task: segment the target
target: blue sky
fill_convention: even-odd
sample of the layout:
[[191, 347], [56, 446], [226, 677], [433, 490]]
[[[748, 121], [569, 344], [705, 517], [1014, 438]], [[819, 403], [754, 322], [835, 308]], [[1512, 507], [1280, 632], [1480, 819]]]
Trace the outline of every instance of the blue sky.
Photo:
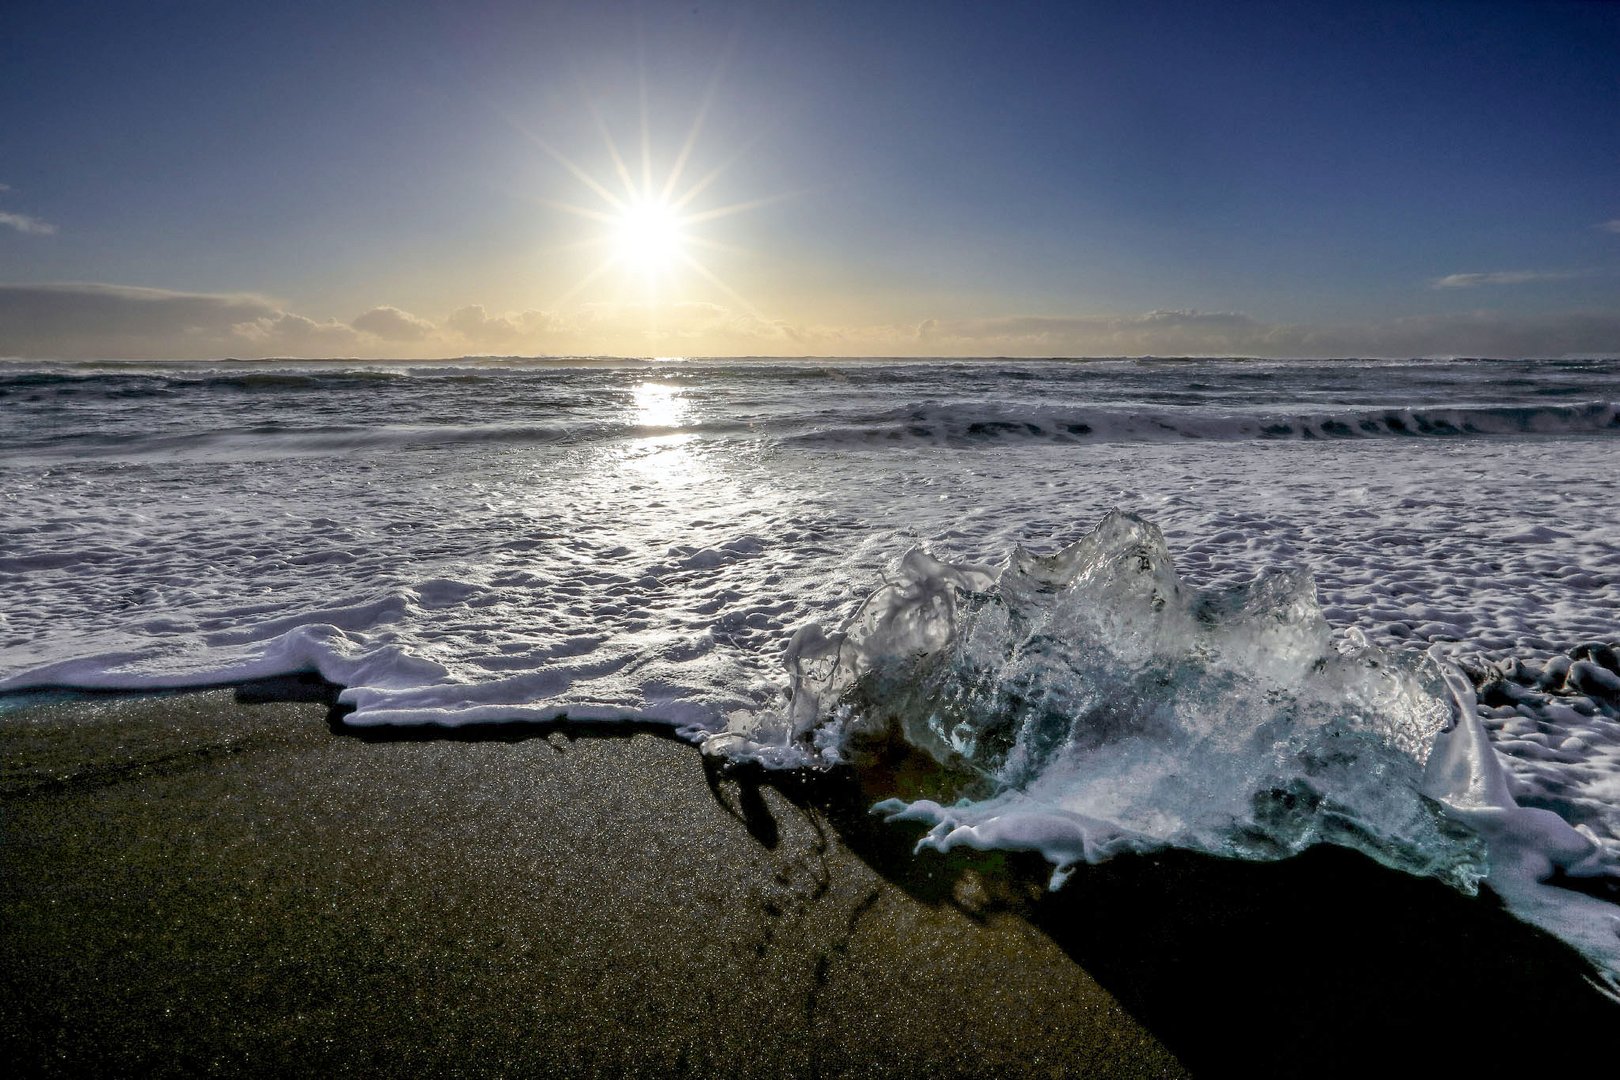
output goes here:
[[[290, 5], [11, 3], [0, 58], [0, 355], [452, 355], [465, 352], [760, 353], [1620, 353], [1620, 4], [520, 4], [443, 1]], [[657, 193], [701, 110], [704, 118], [674, 192], [725, 166], [679, 213], [717, 215], [690, 222], [657, 274], [625, 266], [616, 207], [581, 175], [625, 200], [602, 128], [640, 185], [643, 116]]]

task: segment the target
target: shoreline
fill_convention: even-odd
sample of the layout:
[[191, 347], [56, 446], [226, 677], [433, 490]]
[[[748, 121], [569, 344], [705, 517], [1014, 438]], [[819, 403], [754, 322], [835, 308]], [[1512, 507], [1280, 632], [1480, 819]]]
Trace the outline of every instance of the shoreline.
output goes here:
[[[1082, 868], [1058, 894], [1043, 891], [1048, 868], [1032, 856], [912, 854], [916, 832], [872, 818], [854, 781], [717, 769], [686, 743], [621, 726], [552, 724], [543, 732], [389, 734], [332, 727], [318, 688], [293, 685], [44, 701], [0, 714], [0, 1044], [21, 1075], [323, 1072], [484, 1075], [1155, 1075], [1357, 1071], [1392, 1061], [1460, 1065], [1601, 1061], [1620, 1008], [1592, 988], [1574, 951], [1480, 899], [1385, 869], [1350, 851], [1319, 848], [1284, 863], [1248, 864], [1170, 851]], [[1499, 1039], [1491, 1022], [1535, 1024], [1535, 1029]]]

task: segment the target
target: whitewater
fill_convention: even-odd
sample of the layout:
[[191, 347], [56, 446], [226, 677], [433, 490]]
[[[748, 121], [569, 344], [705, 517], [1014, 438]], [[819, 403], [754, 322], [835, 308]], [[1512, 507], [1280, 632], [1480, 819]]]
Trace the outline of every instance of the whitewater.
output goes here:
[[1064, 875], [1117, 853], [1178, 846], [1238, 858], [1281, 858], [1319, 842], [1347, 845], [1398, 869], [1496, 893], [1520, 916], [1566, 939], [1620, 986], [1620, 794], [1620, 361], [481, 359], [431, 364], [367, 362], [0, 363], [0, 708], [59, 690], [161, 691], [311, 671], [340, 686], [347, 724], [365, 726], [637, 719], [665, 724], [718, 757], [809, 770], [859, 762], [863, 743], [896, 739], [938, 763], [937, 797], [885, 800], [877, 812], [925, 825], [924, 845], [1038, 850]]

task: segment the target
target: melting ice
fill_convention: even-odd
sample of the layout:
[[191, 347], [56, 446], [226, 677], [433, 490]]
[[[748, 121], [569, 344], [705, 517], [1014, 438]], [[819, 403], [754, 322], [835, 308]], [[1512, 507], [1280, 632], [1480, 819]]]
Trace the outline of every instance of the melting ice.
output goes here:
[[1612, 972], [1620, 971], [1620, 941], [1613, 906], [1543, 883], [1553, 876], [1611, 876], [1617, 863], [1592, 832], [1543, 809], [1520, 807], [1480, 721], [1471, 680], [1436, 651], [1381, 650], [1355, 630], [1335, 637], [1304, 571], [1268, 569], [1247, 584], [1199, 590], [1179, 579], [1160, 529], [1140, 517], [1115, 511], [1082, 540], [1049, 557], [1016, 549], [1001, 568], [943, 563], [917, 548], [908, 553], [840, 631], [803, 627], [788, 648], [789, 701], [779, 725], [721, 738], [734, 753], [837, 761], [861, 737], [898, 737], [987, 781], [990, 793], [949, 806], [930, 800], [878, 804], [890, 817], [930, 825], [923, 846], [1037, 850], [1055, 865], [1054, 886], [1077, 864], [1170, 845], [1240, 858], [1281, 859], [1322, 841], [1351, 847], [1399, 870], [1439, 877], [1470, 893], [1485, 879], [1521, 916], [1560, 932]]

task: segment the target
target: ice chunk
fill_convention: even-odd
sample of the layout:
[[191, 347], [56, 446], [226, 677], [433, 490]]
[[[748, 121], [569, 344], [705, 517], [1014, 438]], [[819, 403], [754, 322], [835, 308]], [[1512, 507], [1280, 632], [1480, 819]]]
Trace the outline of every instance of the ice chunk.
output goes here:
[[[840, 631], [806, 627], [789, 650], [791, 726], [780, 734], [809, 760], [839, 754], [861, 733], [894, 733], [947, 765], [977, 774], [981, 787], [959, 803], [887, 800], [880, 811], [929, 825], [923, 844], [944, 850], [960, 845], [1041, 851], [1055, 866], [1055, 883], [1074, 865], [1128, 850], [1173, 846], [1244, 858], [1280, 858], [1324, 841], [1354, 848], [1394, 868], [1443, 879], [1468, 892], [1485, 879], [1524, 917], [1559, 932], [1612, 971], [1620, 953], [1598, 901], [1541, 884], [1552, 876], [1606, 873], [1602, 845], [1549, 810], [1519, 806], [1478, 715], [1471, 682], [1440, 652], [1392, 652], [1375, 647], [1354, 629], [1336, 637], [1318, 605], [1309, 573], [1273, 569], [1239, 585], [1199, 590], [1181, 581], [1159, 529], [1137, 516], [1115, 512], [1078, 543], [1047, 557], [1016, 549], [998, 573], [978, 566], [956, 567], [912, 550]], [[1607, 668], [1581, 660], [1583, 676]], [[1547, 665], [1561, 681], [1570, 665]]]

